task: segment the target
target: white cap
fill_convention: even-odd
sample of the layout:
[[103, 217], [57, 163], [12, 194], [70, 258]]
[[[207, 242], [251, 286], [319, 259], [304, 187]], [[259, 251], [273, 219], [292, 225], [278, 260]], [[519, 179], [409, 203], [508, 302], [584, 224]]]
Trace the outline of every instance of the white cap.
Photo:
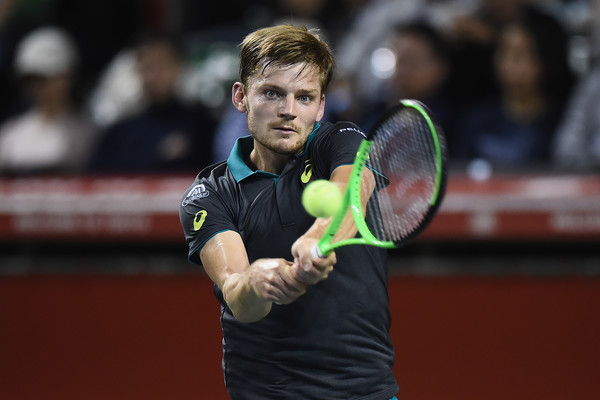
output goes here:
[[18, 73], [24, 75], [31, 74], [47, 76], [52, 76], [70, 72], [74, 69], [77, 63], [77, 50], [70, 36], [61, 29], [53, 27], [44, 27], [36, 30], [30, 33], [21, 40], [16, 51], [15, 60], [15, 68]]

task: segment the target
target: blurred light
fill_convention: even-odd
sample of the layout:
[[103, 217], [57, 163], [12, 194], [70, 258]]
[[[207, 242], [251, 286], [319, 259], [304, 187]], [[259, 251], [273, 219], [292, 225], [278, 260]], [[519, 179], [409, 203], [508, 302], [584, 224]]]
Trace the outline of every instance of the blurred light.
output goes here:
[[386, 79], [390, 78], [394, 74], [396, 66], [396, 59], [395, 55], [393, 51], [387, 48], [379, 48], [374, 50], [371, 56], [371, 71], [374, 76], [381, 79]]
[[208, 82], [198, 87], [198, 96], [200, 100], [207, 106], [213, 108], [218, 108], [224, 103], [225, 99], [225, 91], [223, 87], [217, 83], [213, 82]]
[[569, 62], [572, 69], [580, 76], [585, 75], [589, 70], [592, 48], [589, 39], [583, 36], [577, 35], [571, 37], [569, 44]]
[[492, 173], [492, 166], [487, 160], [483, 159], [475, 159], [469, 163], [467, 167], [467, 175], [472, 179], [476, 181], [486, 181], [491, 177]]

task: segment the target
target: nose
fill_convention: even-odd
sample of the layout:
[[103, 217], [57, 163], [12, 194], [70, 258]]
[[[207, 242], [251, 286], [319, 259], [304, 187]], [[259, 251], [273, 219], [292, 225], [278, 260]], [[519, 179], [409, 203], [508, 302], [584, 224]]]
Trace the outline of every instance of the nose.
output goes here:
[[287, 95], [283, 100], [280, 109], [280, 117], [290, 120], [296, 118], [296, 106], [295, 97], [292, 95]]

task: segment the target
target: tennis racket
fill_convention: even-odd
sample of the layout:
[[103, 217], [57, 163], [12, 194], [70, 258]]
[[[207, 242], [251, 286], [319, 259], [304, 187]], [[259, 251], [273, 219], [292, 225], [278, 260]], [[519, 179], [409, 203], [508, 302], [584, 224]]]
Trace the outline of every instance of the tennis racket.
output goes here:
[[[442, 130], [436, 125], [429, 109], [421, 102], [414, 100], [402, 100], [382, 115], [361, 143], [353, 165], [352, 173], [343, 196], [342, 207], [334, 216], [326, 232], [312, 251], [313, 256], [324, 257], [333, 250], [343, 246], [359, 244], [388, 248], [396, 248], [406, 243], [423, 231], [435, 215], [443, 199], [447, 180], [447, 149]], [[355, 237], [332, 242], [349, 209], [360, 234]], [[375, 188], [368, 202], [365, 214], [361, 202], [361, 181], [365, 167], [372, 171], [375, 181]]]

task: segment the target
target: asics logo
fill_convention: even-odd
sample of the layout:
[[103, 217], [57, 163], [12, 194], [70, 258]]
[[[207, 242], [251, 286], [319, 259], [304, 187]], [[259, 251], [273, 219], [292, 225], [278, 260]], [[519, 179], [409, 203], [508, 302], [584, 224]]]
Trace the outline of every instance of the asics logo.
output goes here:
[[304, 170], [301, 176], [301, 182], [306, 184], [307, 183], [308, 183], [312, 175], [312, 165], [310, 162], [310, 160], [307, 160], [306, 163]]
[[198, 231], [202, 226], [205, 220], [207, 215], [207, 211], [205, 210], [201, 210], [196, 213], [194, 217], [193, 225], [194, 227], [194, 231]]

